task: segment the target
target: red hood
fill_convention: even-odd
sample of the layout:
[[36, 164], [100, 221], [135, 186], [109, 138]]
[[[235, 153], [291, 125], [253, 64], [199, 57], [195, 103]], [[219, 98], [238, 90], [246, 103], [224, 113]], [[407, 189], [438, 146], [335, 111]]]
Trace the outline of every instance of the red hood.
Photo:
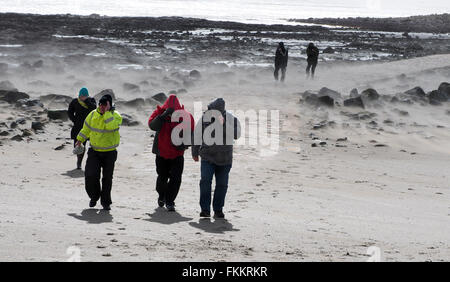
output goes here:
[[184, 106], [181, 105], [176, 95], [171, 94], [173, 95], [170, 95], [161, 108], [165, 110], [170, 107], [174, 109], [175, 111], [177, 110], [184, 109]]

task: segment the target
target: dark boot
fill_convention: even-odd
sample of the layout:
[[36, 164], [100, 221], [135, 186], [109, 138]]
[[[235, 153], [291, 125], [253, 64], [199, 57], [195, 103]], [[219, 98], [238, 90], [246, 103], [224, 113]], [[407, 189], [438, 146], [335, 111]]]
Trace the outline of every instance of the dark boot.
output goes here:
[[80, 155], [77, 155], [77, 169], [82, 169], [82, 163], [84, 155], [84, 154]]

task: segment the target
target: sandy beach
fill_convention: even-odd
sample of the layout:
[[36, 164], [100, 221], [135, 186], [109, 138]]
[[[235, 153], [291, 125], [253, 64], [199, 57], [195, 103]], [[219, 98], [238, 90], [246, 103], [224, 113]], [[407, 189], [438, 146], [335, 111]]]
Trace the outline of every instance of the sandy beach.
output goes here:
[[[220, 41], [202, 33], [183, 45], [172, 38], [156, 45], [166, 34], [150, 34], [137, 42], [130, 36], [115, 37], [124, 32], [114, 28], [109, 40], [93, 39], [92, 30], [75, 30], [69, 26], [46, 32], [36, 30], [34, 39], [17, 34], [18, 27], [2, 30], [2, 35], [9, 34], [9, 40], [0, 41], [0, 82], [4, 81], [0, 96], [0, 261], [68, 261], [74, 246], [79, 249], [81, 261], [363, 261], [369, 260], [368, 247], [379, 247], [382, 261], [448, 261], [450, 257], [450, 146], [450, 104], [441, 97], [447, 93], [450, 74], [449, 38], [416, 39], [415, 44], [435, 46], [418, 53], [404, 53], [386, 49], [386, 58], [373, 57], [374, 46], [353, 52], [348, 45], [339, 46], [320, 41], [324, 47], [339, 49], [345, 60], [335, 59], [336, 54], [322, 55], [315, 80], [306, 80], [304, 72], [306, 65], [298, 42], [310, 42], [300, 34], [288, 48], [298, 48], [298, 56], [291, 57], [285, 84], [273, 81], [272, 57], [278, 41], [290, 41], [279, 34], [270, 34], [271, 41], [255, 40], [260, 48], [248, 49], [241, 36], [221, 47]], [[186, 153], [182, 187], [176, 201], [177, 212], [171, 213], [157, 206], [155, 156], [151, 152], [154, 133], [147, 126], [148, 117], [159, 103], [154, 95], [160, 93], [175, 93], [189, 111], [194, 112], [194, 103], [202, 102], [203, 109], [216, 97], [224, 97], [228, 110], [277, 110], [279, 114], [278, 133], [279, 146], [268, 154], [262, 145], [236, 145], [225, 208], [226, 220], [200, 220], [199, 194], [200, 166], [192, 160], [190, 148]], [[112, 89], [116, 97], [117, 111], [128, 116], [128, 123], [120, 128], [121, 140], [114, 176], [111, 212], [88, 208], [89, 200], [84, 189], [84, 172], [75, 170], [76, 158], [72, 155], [71, 124], [62, 113], [54, 119], [48, 114], [67, 109], [68, 102], [82, 86], [88, 87], [92, 96], [106, 89]], [[347, 105], [353, 88], [353, 97], [362, 97], [364, 108]], [[332, 105], [320, 103], [316, 98], [324, 96], [333, 97]], [[286, 27], [296, 34], [308, 27]], [[216, 26], [196, 27], [189, 31], [221, 28]], [[259, 31], [287, 32], [259, 26]], [[252, 32], [256, 26], [250, 25], [245, 33]], [[337, 41], [334, 34], [328, 41]]]

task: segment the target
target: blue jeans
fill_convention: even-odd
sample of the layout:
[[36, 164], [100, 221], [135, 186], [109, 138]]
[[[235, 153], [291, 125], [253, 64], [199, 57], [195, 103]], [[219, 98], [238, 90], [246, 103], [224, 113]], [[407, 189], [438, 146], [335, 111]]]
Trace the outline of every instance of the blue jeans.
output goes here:
[[229, 173], [231, 169], [232, 165], [226, 165], [222, 166], [216, 165], [205, 160], [201, 160], [201, 169], [200, 192], [200, 204], [202, 211], [210, 212], [211, 206], [211, 189], [213, 176], [215, 175], [216, 181], [216, 185], [214, 193], [213, 206], [213, 211], [222, 211], [228, 186]]

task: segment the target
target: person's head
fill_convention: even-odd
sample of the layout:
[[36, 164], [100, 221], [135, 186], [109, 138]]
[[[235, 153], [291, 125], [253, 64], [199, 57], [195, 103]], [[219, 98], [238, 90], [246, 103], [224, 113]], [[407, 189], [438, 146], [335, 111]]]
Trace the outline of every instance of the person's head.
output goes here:
[[281, 48], [284, 48], [284, 43], [283, 42], [279, 42], [279, 45], [277, 45]]
[[222, 113], [226, 112], [225, 111], [225, 101], [221, 98], [219, 98], [215, 100], [208, 105], [208, 110], [216, 110]]
[[85, 100], [89, 97], [89, 93], [87, 88], [83, 87], [84, 88], [81, 88], [79, 92], [79, 96], [80, 100], [84, 101]]
[[101, 109], [105, 109], [108, 105], [108, 102], [110, 107], [112, 106], [112, 96], [108, 94], [103, 95], [99, 101], [99, 106]]
[[314, 43], [310, 42], [312, 43], [309, 43], [308, 47], [310, 48], [314, 47]]

